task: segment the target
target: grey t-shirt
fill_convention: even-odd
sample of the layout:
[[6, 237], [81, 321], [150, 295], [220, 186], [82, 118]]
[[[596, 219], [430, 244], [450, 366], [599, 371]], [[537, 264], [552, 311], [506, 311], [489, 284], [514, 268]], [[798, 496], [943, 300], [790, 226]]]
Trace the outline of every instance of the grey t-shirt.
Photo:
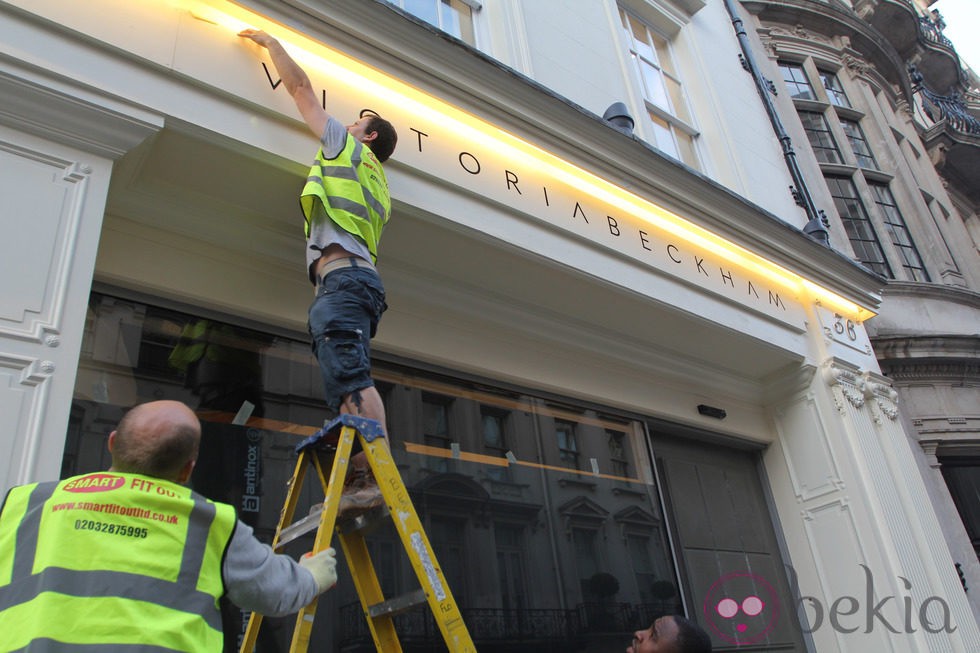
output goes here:
[[[369, 248], [362, 239], [337, 226], [328, 216], [318, 201], [317, 208], [311, 219], [310, 232], [307, 242], [307, 265], [311, 281], [315, 283], [313, 276], [313, 265], [320, 257], [324, 249], [332, 244], [338, 244], [346, 251], [365, 260], [370, 264], [372, 260]], [[345, 126], [330, 116], [321, 137], [321, 145], [324, 158], [329, 160], [337, 157], [343, 150], [349, 135]]]
[[222, 574], [228, 599], [240, 608], [272, 617], [283, 616], [297, 612], [310, 603], [317, 594], [317, 586], [312, 574], [288, 556], [275, 554], [272, 548], [256, 539], [251, 528], [239, 520], [227, 549], [222, 568]]

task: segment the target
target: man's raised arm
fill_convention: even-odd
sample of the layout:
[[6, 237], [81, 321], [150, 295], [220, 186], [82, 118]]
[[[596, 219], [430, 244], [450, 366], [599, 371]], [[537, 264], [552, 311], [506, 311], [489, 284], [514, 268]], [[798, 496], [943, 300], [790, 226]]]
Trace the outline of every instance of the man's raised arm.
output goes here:
[[246, 38], [267, 49], [274, 65], [287, 91], [292, 97], [302, 117], [318, 139], [322, 136], [329, 116], [318, 100], [314, 92], [308, 75], [292, 58], [275, 38], [261, 30], [247, 29], [238, 33], [240, 37]]

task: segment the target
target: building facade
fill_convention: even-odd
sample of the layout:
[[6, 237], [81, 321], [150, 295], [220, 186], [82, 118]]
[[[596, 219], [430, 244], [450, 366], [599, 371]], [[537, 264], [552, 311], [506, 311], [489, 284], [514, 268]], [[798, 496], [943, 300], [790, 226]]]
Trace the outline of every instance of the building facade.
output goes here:
[[[924, 10], [900, 0], [864, 3], [641, 0], [226, 1], [96, 0], [77, 6], [49, 0], [0, 1], [0, 146], [6, 278], [0, 333], [3, 487], [106, 468], [105, 437], [129, 406], [161, 397], [184, 400], [200, 414], [205, 434], [193, 488], [237, 507], [241, 518], [271, 540], [299, 439], [326, 419], [305, 328], [308, 300], [297, 195], [315, 145], [266, 57], [235, 33], [248, 25], [274, 33], [306, 68], [330, 112], [344, 120], [370, 107], [394, 122], [401, 140], [386, 168], [395, 207], [378, 258], [390, 305], [373, 346], [375, 375], [386, 404], [394, 454], [479, 651], [603, 651], [628, 645], [632, 632], [662, 614], [687, 614], [709, 630], [718, 650], [967, 651], [980, 649], [974, 601], [956, 572], [977, 573], [962, 513], [976, 433], [976, 166], [977, 137], [952, 119], [929, 44], [900, 42], [892, 26]], [[342, 569], [340, 586], [321, 599], [314, 638], [328, 650], [372, 650], [353, 587]], [[385, 595], [412, 590], [411, 572], [390, 532], [380, 531], [369, 542]], [[803, 175], [795, 176], [753, 76], [743, 68], [733, 14], [747, 36]], [[433, 625], [422, 613], [397, 618], [406, 650], [439, 650]], [[801, 193], [827, 214], [829, 243], [809, 237]], [[262, 645], [273, 651], [291, 636], [289, 620], [270, 620]], [[227, 650], [235, 650], [242, 615], [225, 605]]]
[[[976, 456], [980, 399], [977, 370], [979, 316], [977, 234], [980, 179], [980, 110], [977, 75], [960, 62], [953, 43], [943, 35], [944, 18], [926, 2], [893, 2], [817, 3], [748, 2], [744, 6], [752, 15], [774, 79], [782, 79], [781, 109], [791, 120], [794, 141], [809, 149], [809, 173], [833, 222], [832, 239], [847, 240], [856, 259], [888, 279], [879, 314], [867, 324], [876, 357], [900, 397], [901, 414], [954, 559], [967, 589], [980, 581], [976, 489], [980, 479]], [[971, 597], [974, 614], [980, 614], [977, 597]]]

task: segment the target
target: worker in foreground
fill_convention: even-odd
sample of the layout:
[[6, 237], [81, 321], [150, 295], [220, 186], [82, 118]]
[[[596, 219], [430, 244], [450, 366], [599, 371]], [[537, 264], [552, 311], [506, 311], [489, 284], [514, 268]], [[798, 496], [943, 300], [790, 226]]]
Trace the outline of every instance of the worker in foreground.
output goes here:
[[56, 482], [30, 484], [10, 489], [0, 512], [0, 650], [35, 652], [142, 650], [219, 653], [224, 645], [218, 600], [224, 595], [240, 608], [274, 617], [295, 613], [337, 582], [335, 551], [331, 548], [297, 562], [255, 539], [251, 528], [237, 519], [233, 506], [211, 501], [182, 485], [192, 476], [201, 437], [201, 424], [192, 410], [178, 401], [160, 401], [139, 405], [126, 413], [107, 441], [113, 464], [107, 472], [87, 474]]
[[[321, 144], [300, 196], [307, 238], [306, 257], [308, 277], [315, 287], [315, 299], [309, 310], [309, 328], [314, 350], [321, 369], [327, 406], [331, 411], [351, 414], [375, 420], [385, 429], [385, 409], [370, 374], [370, 340], [375, 336], [382, 313], [387, 309], [384, 287], [375, 267], [382, 230], [390, 218], [391, 204], [388, 185], [382, 165], [393, 153], [398, 137], [391, 123], [366, 108], [358, 120], [346, 127], [324, 109], [313, 90], [309, 77], [277, 40], [263, 31], [247, 29], [238, 34], [266, 49], [285, 87], [311, 131]], [[348, 477], [338, 510], [341, 515], [361, 512], [380, 505], [384, 501], [363, 452], [352, 457], [352, 474]]]

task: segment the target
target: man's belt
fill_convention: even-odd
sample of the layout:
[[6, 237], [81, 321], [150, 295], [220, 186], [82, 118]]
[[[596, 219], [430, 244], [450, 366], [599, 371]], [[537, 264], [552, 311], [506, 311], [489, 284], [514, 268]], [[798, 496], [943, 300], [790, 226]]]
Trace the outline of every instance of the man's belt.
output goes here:
[[362, 258], [354, 256], [335, 259], [325, 264], [318, 273], [318, 283], [322, 284], [326, 276], [331, 272], [342, 269], [353, 268], [362, 268], [375, 270], [374, 266]]

